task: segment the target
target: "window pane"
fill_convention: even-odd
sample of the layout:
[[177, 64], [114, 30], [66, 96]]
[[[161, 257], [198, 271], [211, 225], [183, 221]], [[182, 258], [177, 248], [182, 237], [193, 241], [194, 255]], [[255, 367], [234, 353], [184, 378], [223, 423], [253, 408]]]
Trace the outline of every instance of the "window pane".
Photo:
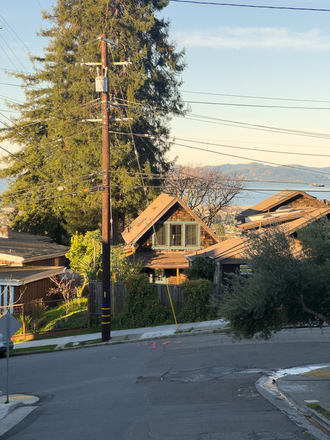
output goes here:
[[156, 228], [155, 226], [156, 231], [156, 235], [155, 246], [166, 246], [167, 244], [167, 225], [165, 224], [156, 224]]
[[182, 225], [180, 224], [171, 224], [170, 226], [171, 242], [171, 246], [182, 246]]
[[198, 243], [197, 242], [198, 237], [197, 236], [197, 224], [187, 224], [186, 227], [186, 246], [197, 246]]

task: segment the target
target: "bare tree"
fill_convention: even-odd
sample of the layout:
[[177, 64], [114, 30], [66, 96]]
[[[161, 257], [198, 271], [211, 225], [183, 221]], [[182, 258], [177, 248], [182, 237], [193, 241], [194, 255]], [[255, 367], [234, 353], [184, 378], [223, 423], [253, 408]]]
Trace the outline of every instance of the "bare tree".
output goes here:
[[214, 168], [197, 166], [198, 167], [189, 166], [173, 166], [168, 173], [163, 185], [163, 192], [179, 197], [210, 227], [214, 218], [223, 207], [228, 206], [233, 202], [234, 197], [238, 195], [244, 188], [244, 184], [243, 179], [227, 175]]
[[69, 312], [70, 300], [76, 296], [77, 292], [77, 288], [73, 285], [75, 280], [73, 277], [64, 276], [60, 278], [55, 276], [51, 276], [50, 279], [54, 284], [54, 287], [51, 287], [48, 291], [48, 295], [55, 294], [60, 294], [63, 298], [65, 303], [66, 309], [66, 316]]

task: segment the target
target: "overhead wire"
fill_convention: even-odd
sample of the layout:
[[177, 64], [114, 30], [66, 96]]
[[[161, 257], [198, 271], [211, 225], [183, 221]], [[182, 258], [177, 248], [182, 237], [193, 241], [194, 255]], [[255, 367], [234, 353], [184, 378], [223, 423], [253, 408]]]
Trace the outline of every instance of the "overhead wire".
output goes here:
[[283, 109], [307, 110], [330, 110], [330, 107], [320, 107], [286, 106], [274, 105], [252, 104], [233, 103], [217, 102], [194, 101], [185, 100], [183, 102], [190, 104], [209, 105], [227, 106], [238, 107], [259, 108]]
[[[251, 161], [251, 158], [249, 158], [242, 156], [225, 153], [214, 150], [206, 149], [203, 148], [186, 145], [179, 143], [175, 142], [176, 145], [186, 148], [202, 151], [230, 157], [247, 160]], [[313, 170], [306, 168], [301, 168], [297, 166], [293, 165], [287, 165], [279, 164], [274, 162], [257, 159], [253, 159], [254, 162], [270, 164], [269, 165], [281, 166], [286, 168], [295, 169], [306, 172], [313, 172], [322, 175], [329, 175], [329, 173]]]
[[238, 149], [243, 150], [260, 152], [267, 153], [284, 154], [298, 156], [324, 157], [330, 157], [330, 154], [307, 153], [297, 152], [284, 151], [272, 150], [257, 148], [242, 147], [238, 146], [222, 144], [213, 142], [205, 141], [201, 141], [190, 139], [185, 138], [175, 137], [174, 144], [175, 140], [179, 140], [206, 145], [210, 145], [228, 148]]
[[193, 91], [189, 90], [183, 90], [182, 93], [187, 93], [204, 95], [219, 96], [231, 97], [238, 98], [254, 99], [269, 100], [284, 101], [305, 102], [330, 103], [330, 101], [328, 100], [322, 100], [294, 98], [273, 97], [265, 96], [246, 95], [236, 94], [228, 94], [212, 92]]
[[263, 9], [280, 10], [299, 11], [322, 12], [330, 12], [330, 9], [322, 8], [312, 8], [300, 7], [278, 6], [263, 5], [241, 4], [232, 3], [214, 2], [205, 1], [191, 0], [168, 0], [172, 3], [185, 3], [205, 5], [220, 6], [238, 7], [243, 8]]
[[224, 119], [194, 114], [190, 116], [186, 116], [186, 119], [215, 124], [222, 125], [236, 126], [240, 128], [253, 129], [253, 130], [273, 132], [292, 135], [307, 137], [314, 137], [319, 138], [330, 139], [330, 134], [326, 133], [310, 132], [299, 130], [288, 129], [257, 124], [246, 123], [238, 121]]

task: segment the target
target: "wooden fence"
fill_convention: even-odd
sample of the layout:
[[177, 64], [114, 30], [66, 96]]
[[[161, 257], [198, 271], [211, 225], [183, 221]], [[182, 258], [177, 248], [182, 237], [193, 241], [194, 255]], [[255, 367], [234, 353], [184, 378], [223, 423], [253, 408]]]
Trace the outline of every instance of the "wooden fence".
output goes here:
[[[157, 288], [158, 297], [163, 305], [170, 306], [170, 301], [168, 291], [168, 288], [173, 302], [177, 302], [180, 306], [183, 300], [182, 287], [181, 285], [152, 284]], [[89, 286], [90, 298], [90, 313], [100, 315], [102, 308], [102, 282], [90, 282]], [[122, 283], [115, 283], [110, 287], [112, 288], [111, 303], [111, 313], [114, 314], [118, 310], [123, 307], [124, 298], [126, 293], [126, 285]]]

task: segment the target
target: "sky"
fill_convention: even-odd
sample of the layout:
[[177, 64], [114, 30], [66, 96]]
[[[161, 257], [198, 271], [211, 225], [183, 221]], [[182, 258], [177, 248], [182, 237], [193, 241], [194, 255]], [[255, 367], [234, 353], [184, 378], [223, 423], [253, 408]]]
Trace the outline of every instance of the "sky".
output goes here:
[[[329, 125], [330, 107], [330, 0], [231, 0], [230, 5], [215, 0], [207, 4], [206, 0], [200, 0], [204, 4], [171, 1], [161, 14], [170, 20], [170, 38], [178, 49], [185, 49], [186, 68], [182, 75], [182, 99], [191, 107], [187, 117], [174, 118], [171, 123], [171, 135], [176, 138], [168, 158], [177, 157], [178, 163], [184, 165], [215, 165], [260, 162], [272, 165], [294, 164], [313, 167], [330, 167], [330, 130]], [[8, 118], [15, 115], [6, 108], [5, 99], [23, 101], [24, 95], [18, 80], [7, 75], [4, 70], [31, 70], [27, 52], [41, 54], [48, 41], [35, 35], [42, 25], [41, 8], [49, 10], [54, 0], [16, 0], [12, 3], [0, 0], [0, 107], [0, 128], [9, 122]], [[1, 142], [2, 147], [14, 152], [16, 147]], [[298, 10], [294, 8], [325, 9], [329, 11]]]

